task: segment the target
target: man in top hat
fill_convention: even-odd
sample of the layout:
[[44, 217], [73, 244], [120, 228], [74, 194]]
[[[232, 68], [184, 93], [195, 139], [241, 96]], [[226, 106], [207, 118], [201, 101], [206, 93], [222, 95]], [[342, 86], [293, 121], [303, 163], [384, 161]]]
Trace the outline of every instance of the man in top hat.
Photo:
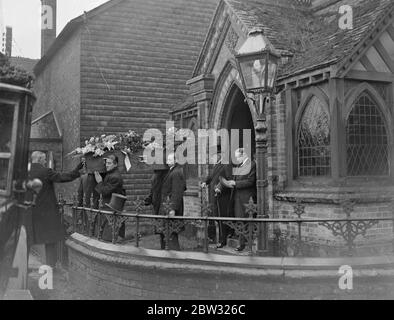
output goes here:
[[[186, 189], [186, 180], [184, 175], [183, 168], [177, 163], [175, 153], [170, 153], [167, 158], [167, 165], [169, 166], [169, 170], [167, 174], [163, 177], [161, 192], [162, 203], [169, 199], [170, 203], [170, 216], [183, 216], [184, 206], [183, 196]], [[173, 232], [170, 237], [169, 246], [169, 250], [180, 250], [180, 247], [177, 233]]]
[[[219, 179], [221, 177], [228, 179], [232, 176], [231, 171], [231, 165], [222, 163], [222, 159], [221, 146], [219, 145], [215, 147], [215, 153], [212, 157], [210, 164], [212, 164], [216, 159], [216, 163], [212, 171], [201, 185], [203, 188], [209, 185], [209, 198], [213, 205], [213, 215], [217, 217], [228, 217], [232, 216], [232, 208], [230, 205], [231, 189], [227, 188], [224, 188]], [[227, 243], [227, 238], [230, 232], [231, 231], [229, 227], [221, 222], [219, 222], [219, 237], [218, 241], [217, 248], [223, 248]]]
[[[234, 205], [234, 209], [235, 217], [240, 218], [248, 218], [246, 212], [245, 205], [249, 203], [251, 196], [254, 202], [258, 201], [257, 200], [256, 179], [256, 164], [254, 160], [250, 159], [246, 152], [244, 148], [240, 148], [235, 151], [235, 156], [237, 164], [233, 169], [233, 180], [228, 181], [229, 185], [234, 188], [232, 198]], [[243, 251], [245, 247], [246, 240], [244, 236], [239, 236], [239, 247], [236, 248], [236, 251]]]
[[[97, 185], [95, 189], [98, 193], [102, 195], [104, 205], [105, 204], [109, 204], [113, 193], [124, 195], [127, 195], [123, 187], [123, 180], [120, 173], [118, 169], [118, 157], [112, 154], [105, 158], [106, 171], [104, 179], [102, 177], [99, 172], [95, 171], [94, 174]], [[111, 232], [110, 231], [106, 220], [102, 224], [103, 232], [102, 239], [108, 241], [112, 240]], [[123, 238], [125, 237], [125, 224], [123, 223], [119, 231], [119, 235]]]

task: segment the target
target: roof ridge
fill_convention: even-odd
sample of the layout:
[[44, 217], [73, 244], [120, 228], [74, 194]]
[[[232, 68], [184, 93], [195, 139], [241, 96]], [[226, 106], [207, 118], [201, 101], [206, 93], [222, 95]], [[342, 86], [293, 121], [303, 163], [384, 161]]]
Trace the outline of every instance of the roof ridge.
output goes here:
[[[244, 19], [233, 6], [230, 2], [236, 2], [244, 4], [248, 3], [254, 5], [271, 5], [274, 7], [292, 9], [299, 12], [299, 13], [311, 15], [309, 16], [312, 18], [316, 17], [312, 13], [310, 8], [301, 7], [296, 5], [293, 1], [289, 0], [222, 0], [226, 3], [238, 20], [242, 22], [245, 28], [249, 31], [252, 29]], [[265, 33], [268, 28], [270, 27], [266, 25], [258, 24], [252, 27], [262, 27]], [[260, 8], [263, 9], [263, 7]]]
[[[313, 47], [309, 50], [294, 57], [280, 72], [280, 78], [285, 79], [295, 74], [299, 74], [320, 68], [331, 67], [334, 75], [339, 77], [352, 67], [353, 63], [358, 60], [359, 56], [365, 53], [364, 47], [370, 47], [371, 43], [384, 31], [388, 23], [394, 19], [394, 3], [390, 0], [382, 0], [377, 4], [364, 0], [359, 3], [359, 14], [355, 15], [354, 30], [341, 31], [337, 25], [337, 30], [331, 35], [329, 30], [324, 28], [322, 34], [318, 33], [313, 42]], [[324, 19], [329, 18], [328, 22], [336, 25], [336, 20], [331, 20], [337, 13], [331, 10], [331, 14], [325, 12], [323, 15], [313, 13], [312, 16], [318, 19], [322, 17]], [[335, 5], [339, 2], [335, 0]], [[334, 4], [333, 0], [330, 4]]]
[[341, 1], [343, 0], [327, 0], [327, 2], [324, 2], [318, 5], [314, 6], [311, 7], [311, 11], [314, 13], [321, 10], [326, 9], [326, 8], [331, 6], [336, 3]]
[[197, 76], [198, 70], [202, 62], [202, 60], [204, 56], [204, 54], [208, 48], [208, 44], [211, 38], [213, 27], [220, 17], [219, 17], [222, 12], [223, 9], [224, 11], [227, 5], [228, 8], [228, 4], [226, 0], [219, 0], [210, 23], [205, 36], [204, 41], [199, 52], [198, 57], [195, 64], [193, 69], [192, 76], [193, 77]]
[[[227, 0], [230, 1], [236, 1], [242, 3], [250, 3], [266, 5], [270, 4], [277, 7], [289, 7], [289, 5], [295, 9], [306, 12], [311, 11], [312, 8], [298, 5], [295, 4], [293, 0]], [[341, 1], [339, 0], [332, 0], [335, 1]]]
[[223, 0], [223, 1], [232, 12], [237, 19], [242, 22], [245, 28], [249, 31], [250, 31], [247, 25], [243, 20], [238, 14], [236, 10], [235, 11], [230, 2], [231, 1], [236, 1], [234, 0]]
[[88, 18], [93, 18], [104, 10], [111, 7], [116, 5], [127, 0], [110, 0], [70, 20], [65, 26], [48, 49], [45, 55], [40, 58], [33, 70], [35, 75], [38, 75], [46, 64], [58, 50], [58, 47], [61, 47], [63, 42], [80, 26], [78, 25], [82, 23]]

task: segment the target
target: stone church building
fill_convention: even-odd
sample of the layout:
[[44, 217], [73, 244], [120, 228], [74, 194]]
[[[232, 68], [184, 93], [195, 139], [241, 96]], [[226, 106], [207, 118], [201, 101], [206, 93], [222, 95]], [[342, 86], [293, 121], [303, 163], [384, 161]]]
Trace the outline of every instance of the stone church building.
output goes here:
[[[297, 201], [303, 201], [305, 208], [302, 218], [346, 218], [346, 208], [340, 204], [349, 199], [356, 204], [350, 209], [352, 218], [392, 216], [391, 202], [394, 192], [393, 114], [394, 74], [394, 3], [390, 0], [345, 0], [307, 1], [285, 0], [276, 1], [264, 0], [222, 0], [219, 4], [194, 69], [192, 77], [188, 81], [190, 88], [190, 96], [173, 109], [173, 116], [179, 126], [198, 128], [254, 129], [256, 122], [256, 111], [245, 99], [235, 61], [235, 55], [252, 28], [261, 27], [271, 43], [282, 55], [276, 85], [276, 98], [267, 112], [268, 120], [268, 204], [270, 217], [283, 218], [295, 217], [294, 206]], [[311, 240], [330, 245], [338, 241], [326, 227], [313, 223], [303, 225], [303, 234]], [[380, 223], [367, 231], [365, 240], [379, 242], [392, 235], [391, 222]], [[352, 9], [352, 29], [341, 29], [339, 21], [341, 17], [340, 9], [341, 5], [350, 5]], [[209, 169], [205, 166], [200, 166], [198, 175], [203, 176]]]

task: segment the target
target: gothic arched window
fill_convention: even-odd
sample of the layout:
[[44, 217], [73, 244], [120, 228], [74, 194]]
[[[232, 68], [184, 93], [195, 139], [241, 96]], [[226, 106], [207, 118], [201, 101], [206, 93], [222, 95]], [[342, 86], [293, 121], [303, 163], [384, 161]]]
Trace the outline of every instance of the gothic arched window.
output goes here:
[[326, 176], [330, 175], [330, 125], [329, 116], [321, 100], [314, 95], [309, 101], [305, 108], [298, 127], [298, 176]]
[[377, 176], [388, 175], [389, 171], [388, 162], [388, 138], [383, 116], [375, 102], [373, 101], [368, 93], [363, 92], [356, 101], [347, 120], [346, 131], [347, 165], [347, 176]]

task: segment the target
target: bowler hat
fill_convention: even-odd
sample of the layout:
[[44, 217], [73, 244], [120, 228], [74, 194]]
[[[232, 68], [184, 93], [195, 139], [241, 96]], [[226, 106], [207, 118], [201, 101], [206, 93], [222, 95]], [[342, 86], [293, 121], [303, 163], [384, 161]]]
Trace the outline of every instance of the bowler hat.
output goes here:
[[127, 197], [123, 195], [115, 193], [114, 192], [111, 196], [111, 199], [109, 204], [106, 204], [109, 208], [119, 213], [121, 213], [123, 210]]

